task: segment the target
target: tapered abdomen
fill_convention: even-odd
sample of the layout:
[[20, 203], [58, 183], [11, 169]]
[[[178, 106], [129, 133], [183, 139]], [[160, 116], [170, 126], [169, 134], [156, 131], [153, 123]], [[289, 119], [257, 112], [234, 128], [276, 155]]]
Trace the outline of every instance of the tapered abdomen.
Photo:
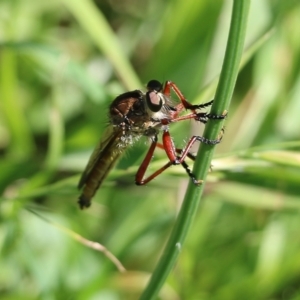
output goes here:
[[82, 175], [78, 185], [78, 189], [83, 189], [78, 202], [81, 209], [88, 208], [91, 204], [91, 200], [111, 169], [115, 164], [125, 149], [125, 145], [120, 145], [120, 139], [122, 132], [118, 130], [111, 133], [111, 128], [109, 128], [105, 134], [103, 139], [95, 149], [83, 174]]

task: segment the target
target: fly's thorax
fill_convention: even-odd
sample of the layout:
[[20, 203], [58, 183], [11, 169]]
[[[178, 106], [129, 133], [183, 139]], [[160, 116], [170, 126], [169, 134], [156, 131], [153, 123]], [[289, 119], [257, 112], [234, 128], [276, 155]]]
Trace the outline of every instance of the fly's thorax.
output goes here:
[[121, 141], [127, 143], [125, 144], [130, 144], [135, 141], [139, 139], [141, 136], [145, 136], [149, 137], [154, 136], [158, 134], [161, 127], [161, 123], [159, 123], [151, 121], [147, 121], [142, 123], [129, 125], [125, 124], [124, 126], [120, 126], [118, 125], [114, 126], [117, 130], [121, 130], [122, 134], [121, 133], [120, 139]]
[[145, 104], [145, 94], [139, 90], [128, 92], [118, 96], [112, 103], [109, 108], [109, 113], [110, 121], [113, 126], [141, 126], [144, 122], [149, 121], [150, 118], [146, 109]]
[[144, 135], [152, 135], [157, 131], [150, 128], [155, 127], [158, 123], [152, 120], [152, 115], [147, 108], [145, 97], [145, 94], [139, 90], [129, 92], [125, 93], [117, 97], [112, 103], [109, 108], [109, 112], [110, 122], [116, 130], [121, 130], [122, 134], [120, 138], [120, 146], [132, 144], [135, 140]]
[[124, 149], [128, 148], [128, 146], [132, 146], [136, 141], [138, 141], [141, 136], [142, 135], [135, 135], [128, 132], [119, 137], [117, 144], [117, 149], [116, 147], [115, 151], [122, 151]]

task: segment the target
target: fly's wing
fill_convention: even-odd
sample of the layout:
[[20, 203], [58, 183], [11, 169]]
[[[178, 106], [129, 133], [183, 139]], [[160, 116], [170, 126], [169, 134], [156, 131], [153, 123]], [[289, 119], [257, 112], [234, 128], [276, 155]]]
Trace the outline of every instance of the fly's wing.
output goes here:
[[91, 199], [102, 182], [121, 154], [125, 149], [122, 147], [120, 147], [120, 138], [122, 135], [122, 129], [110, 126], [108, 127], [98, 145], [94, 150], [84, 171], [79, 181], [78, 186], [79, 189], [83, 188], [82, 194], [79, 198], [79, 204], [81, 208], [90, 207]]
[[85, 168], [82, 174], [78, 184], [78, 188], [80, 189], [83, 187], [87, 180], [91, 172], [96, 164], [98, 159], [101, 157], [101, 153], [102, 153], [109, 142], [114, 137], [113, 132], [111, 127], [110, 127], [108, 128], [107, 128], [103, 135], [103, 136], [98, 144], [93, 151]]

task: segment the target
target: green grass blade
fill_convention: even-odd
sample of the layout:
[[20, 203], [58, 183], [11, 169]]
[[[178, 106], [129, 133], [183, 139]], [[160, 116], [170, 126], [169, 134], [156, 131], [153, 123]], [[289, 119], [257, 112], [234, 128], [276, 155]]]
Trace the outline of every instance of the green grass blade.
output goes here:
[[[212, 110], [212, 114], [222, 114], [224, 110], [228, 110], [229, 105], [236, 80], [241, 57], [242, 54], [248, 14], [249, 8], [249, 0], [236, 0], [233, 4], [231, 24], [224, 61], [220, 77], [220, 81], [217, 90], [214, 104]], [[148, 285], [141, 296], [142, 300], [155, 298], [175, 263], [194, 217], [203, 191], [204, 185], [199, 188], [190, 183], [187, 190], [184, 201], [175, 224], [172, 232], [162, 256], [152, 276]], [[202, 144], [198, 152], [193, 171], [197, 178], [205, 179], [208, 171], [213, 154], [214, 148], [213, 146]], [[216, 139], [222, 127], [222, 122], [212, 122], [208, 123], [204, 134], [206, 138], [212, 139]]]
[[[60, 88], [60, 83], [55, 83], [52, 88], [53, 89], [52, 94], [50, 106], [49, 118], [50, 122], [49, 131], [49, 145], [46, 160], [46, 165], [49, 170], [54, 170], [57, 166], [63, 150], [64, 134], [64, 125], [62, 116], [59, 102], [61, 95], [59, 90]], [[59, 81], [59, 76], [56, 77], [57, 81]]]
[[18, 94], [17, 58], [13, 49], [8, 47], [2, 49], [0, 57], [0, 98], [1, 100], [0, 109], [5, 117], [5, 121], [11, 136], [11, 154], [22, 157], [27, 157], [33, 149], [33, 139], [24, 112], [22, 109], [22, 102]]
[[104, 16], [92, 1], [76, 0], [78, 1], [68, 0], [63, 0], [63, 2], [69, 10], [70, 10], [81, 25], [88, 33], [98, 47], [111, 62], [118, 76], [125, 87], [129, 90], [138, 88], [141, 84], [127, 57], [124, 54], [124, 52], [114, 33], [108, 24]]

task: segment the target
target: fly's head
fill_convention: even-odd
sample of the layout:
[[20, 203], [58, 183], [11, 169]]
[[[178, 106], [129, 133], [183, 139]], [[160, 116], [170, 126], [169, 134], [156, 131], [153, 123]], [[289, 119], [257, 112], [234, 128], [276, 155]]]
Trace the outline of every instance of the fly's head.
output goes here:
[[163, 84], [156, 80], [150, 80], [147, 85], [147, 90], [148, 90], [145, 95], [145, 99], [149, 114], [150, 116], [151, 114], [151, 120], [159, 122], [163, 120], [167, 120], [171, 118], [172, 112], [177, 111], [173, 102], [164, 92], [164, 88]]
[[153, 113], [159, 112], [162, 108], [165, 102], [164, 99], [162, 92], [163, 85], [158, 81], [156, 80], [152, 80], [148, 82], [147, 87], [148, 91], [147, 91], [145, 96], [146, 98], [146, 103], [149, 110]]

